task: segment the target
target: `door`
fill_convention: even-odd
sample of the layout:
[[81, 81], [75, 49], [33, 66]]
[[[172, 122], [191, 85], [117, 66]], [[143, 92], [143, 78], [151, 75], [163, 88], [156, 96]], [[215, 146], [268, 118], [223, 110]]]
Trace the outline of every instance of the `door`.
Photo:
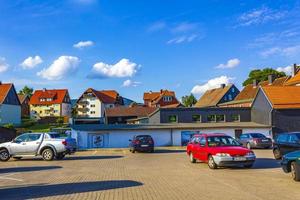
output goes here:
[[242, 129], [235, 129], [235, 138], [238, 139], [239, 139], [243, 132]]
[[24, 154], [26, 151], [26, 142], [28, 138], [28, 134], [23, 134], [14, 139], [10, 146], [11, 154], [13, 155]]
[[37, 151], [40, 146], [42, 139], [42, 134], [28, 134], [28, 135], [25, 146], [25, 152], [23, 153], [27, 154], [32, 155], [36, 154]]
[[199, 160], [204, 161], [208, 160], [207, 159], [207, 150], [206, 152], [207, 148], [206, 150], [207, 146], [207, 142], [206, 137], [202, 137], [200, 138], [199, 147]]
[[280, 134], [277, 139], [276, 142], [276, 144], [279, 149], [281, 155], [283, 155], [287, 153], [288, 151], [288, 134], [282, 133], [284, 134]]

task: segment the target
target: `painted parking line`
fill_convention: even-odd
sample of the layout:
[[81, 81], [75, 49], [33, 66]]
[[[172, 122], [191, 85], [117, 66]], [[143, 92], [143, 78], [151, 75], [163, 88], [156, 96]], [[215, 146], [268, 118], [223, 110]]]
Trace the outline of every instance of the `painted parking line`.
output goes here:
[[25, 180], [21, 179], [13, 178], [11, 176], [18, 174], [20, 173], [11, 173], [13, 174], [9, 174], [1, 176], [0, 175], [0, 180], [10, 180], [22, 182]]

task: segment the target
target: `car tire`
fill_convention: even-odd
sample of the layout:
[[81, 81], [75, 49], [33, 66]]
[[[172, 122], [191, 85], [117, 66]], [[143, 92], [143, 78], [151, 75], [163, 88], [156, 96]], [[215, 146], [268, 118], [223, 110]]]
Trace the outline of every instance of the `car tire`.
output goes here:
[[4, 162], [9, 160], [10, 158], [10, 157], [9, 153], [7, 149], [4, 149], [0, 150], [0, 161], [3, 161]]
[[52, 161], [54, 158], [54, 153], [52, 149], [48, 148], [46, 150], [45, 148], [42, 152], [42, 156], [45, 161]]
[[208, 160], [208, 167], [211, 169], [217, 169], [217, 167], [218, 167], [213, 158], [212, 155], [209, 155]]
[[135, 150], [133, 148], [131, 152], [134, 153], [135, 153]]
[[291, 174], [294, 181], [300, 181], [300, 165], [295, 162], [292, 162], [291, 165]]
[[251, 164], [246, 164], [245, 163], [244, 168], [252, 168], [253, 167], [253, 163]]
[[23, 158], [21, 157], [12, 157], [16, 160], [21, 160]]
[[274, 157], [276, 160], [280, 160], [282, 157], [280, 153], [279, 149], [274, 149], [273, 151]]
[[56, 157], [57, 160], [62, 160], [65, 156], [65, 154], [59, 153], [61, 154], [57, 154]]
[[247, 143], [246, 146], [248, 149], [251, 149], [251, 147], [250, 143]]
[[192, 163], [196, 163], [196, 159], [194, 157], [192, 151], [189, 155], [190, 161]]

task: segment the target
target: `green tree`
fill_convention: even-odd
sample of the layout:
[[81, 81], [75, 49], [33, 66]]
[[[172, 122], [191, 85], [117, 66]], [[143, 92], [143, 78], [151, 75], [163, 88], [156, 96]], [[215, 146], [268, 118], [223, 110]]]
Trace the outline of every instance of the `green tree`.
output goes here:
[[265, 68], [261, 70], [259, 69], [258, 69], [250, 71], [250, 72], [247, 79], [243, 82], [243, 86], [254, 83], [253, 82], [253, 80], [255, 80], [259, 82], [268, 80], [268, 75], [273, 75], [275, 79], [276, 78], [279, 78], [287, 75], [283, 72], [280, 72], [271, 68]]
[[196, 105], [197, 100], [193, 94], [188, 95], [182, 97], [182, 102], [185, 107], [192, 107], [195, 103]]
[[32, 96], [33, 92], [33, 88], [27, 87], [29, 86], [24, 86], [23, 89], [20, 90], [18, 94], [22, 95], [26, 95], [30, 97]]

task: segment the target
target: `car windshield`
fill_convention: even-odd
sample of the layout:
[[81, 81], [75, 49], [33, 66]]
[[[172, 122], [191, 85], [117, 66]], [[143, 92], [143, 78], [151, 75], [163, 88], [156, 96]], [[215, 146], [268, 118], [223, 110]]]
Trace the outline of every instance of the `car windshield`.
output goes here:
[[209, 147], [222, 146], [240, 146], [240, 143], [233, 138], [229, 136], [210, 136], [206, 139], [208, 140], [208, 145]]
[[65, 133], [49, 133], [50, 137], [53, 138], [66, 138], [69, 136]]
[[253, 133], [250, 135], [254, 138], [266, 138], [266, 136], [262, 134], [258, 133]]
[[145, 136], [136, 136], [136, 138], [134, 139], [141, 141], [148, 141], [152, 139], [151, 136], [143, 135]]

